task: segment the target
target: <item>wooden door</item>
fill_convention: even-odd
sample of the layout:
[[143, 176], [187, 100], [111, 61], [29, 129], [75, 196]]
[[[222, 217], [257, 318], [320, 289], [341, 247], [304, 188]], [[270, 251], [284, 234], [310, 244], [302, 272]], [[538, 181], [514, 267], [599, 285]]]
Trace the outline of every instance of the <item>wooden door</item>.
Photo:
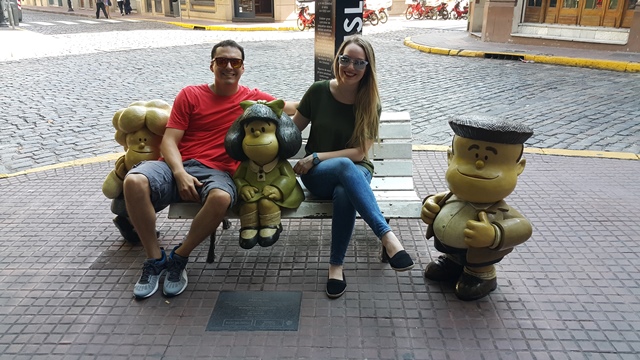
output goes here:
[[[604, 15], [604, 10], [606, 6], [610, 0], [584, 0], [583, 3], [584, 6], [581, 12], [579, 24], [585, 26], [601, 26]], [[605, 4], [605, 6], [602, 5]]]
[[543, 0], [527, 0], [527, 4], [525, 12], [524, 22], [529, 23], [538, 23], [542, 22], [543, 18]]
[[560, 24], [576, 25], [578, 22], [579, 4], [580, 0], [561, 0], [560, 3], [558, 16], [557, 23]]
[[602, 25], [608, 27], [620, 27], [623, 19], [623, 14], [624, 6], [627, 2], [624, 0], [606, 0], [607, 2], [605, 6], [604, 13], [604, 17]]
[[626, 28], [630, 28], [633, 17], [634, 11], [636, 10], [637, 4], [637, 0], [626, 0], [626, 4], [625, 9], [623, 13], [623, 15], [621, 27]]
[[546, 10], [544, 21], [546, 23], [555, 23], [557, 22], [558, 12], [558, 0], [549, 0], [549, 4]]

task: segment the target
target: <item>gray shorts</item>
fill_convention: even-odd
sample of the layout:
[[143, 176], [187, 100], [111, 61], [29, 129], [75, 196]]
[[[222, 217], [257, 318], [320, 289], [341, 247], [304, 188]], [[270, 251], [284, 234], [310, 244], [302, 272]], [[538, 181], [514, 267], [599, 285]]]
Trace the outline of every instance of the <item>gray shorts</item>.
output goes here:
[[[160, 211], [168, 206], [172, 203], [182, 202], [176, 183], [171, 170], [165, 161], [144, 161], [132, 168], [127, 174], [141, 174], [148, 178], [151, 194], [151, 200], [156, 211]], [[219, 189], [228, 193], [231, 198], [231, 207], [235, 204], [237, 197], [236, 188], [231, 176], [228, 173], [207, 167], [195, 160], [188, 160], [183, 163], [185, 171], [189, 174], [197, 178], [203, 185], [200, 187], [196, 187], [201, 199], [201, 203], [204, 203], [209, 192], [214, 189]]]

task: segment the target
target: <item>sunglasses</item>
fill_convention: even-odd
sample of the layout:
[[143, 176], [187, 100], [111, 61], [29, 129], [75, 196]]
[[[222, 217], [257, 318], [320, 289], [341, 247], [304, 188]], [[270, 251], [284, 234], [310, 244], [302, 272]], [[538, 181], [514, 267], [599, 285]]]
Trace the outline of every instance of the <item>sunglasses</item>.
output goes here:
[[211, 60], [217, 65], [217, 66], [225, 68], [230, 63], [232, 67], [232, 68], [236, 69], [240, 68], [243, 64], [243, 60], [241, 59], [231, 58], [217, 57]]
[[350, 63], [353, 64], [353, 68], [356, 70], [364, 70], [368, 64], [368, 61], [355, 59], [351, 59], [351, 58], [345, 55], [342, 55], [338, 57], [339, 64], [343, 66], [348, 67]]

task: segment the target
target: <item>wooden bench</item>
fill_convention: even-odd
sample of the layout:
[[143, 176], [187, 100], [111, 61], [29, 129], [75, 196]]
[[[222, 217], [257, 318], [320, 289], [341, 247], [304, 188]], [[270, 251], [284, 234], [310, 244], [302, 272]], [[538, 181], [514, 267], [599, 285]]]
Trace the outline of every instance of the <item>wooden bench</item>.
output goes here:
[[[375, 167], [371, 185], [379, 206], [387, 221], [391, 219], [420, 218], [421, 200], [415, 191], [412, 173], [412, 145], [410, 116], [408, 112], [382, 112], [379, 134], [380, 142], [373, 145], [369, 155]], [[321, 219], [331, 218], [333, 212], [331, 200], [317, 200], [304, 188], [306, 199], [297, 209], [282, 209], [282, 219], [302, 218]], [[175, 203], [170, 205], [168, 217], [172, 219], [193, 219], [201, 207], [199, 203]], [[214, 262], [215, 242], [215, 231], [211, 236], [207, 259], [208, 264]], [[303, 140], [303, 145], [298, 153], [290, 159], [292, 165], [305, 155], [304, 148], [307, 142]], [[228, 219], [239, 219], [235, 213], [230, 210], [227, 214]], [[226, 219], [222, 229], [229, 229], [229, 223]], [[303, 133], [303, 139], [307, 137], [309, 126]]]

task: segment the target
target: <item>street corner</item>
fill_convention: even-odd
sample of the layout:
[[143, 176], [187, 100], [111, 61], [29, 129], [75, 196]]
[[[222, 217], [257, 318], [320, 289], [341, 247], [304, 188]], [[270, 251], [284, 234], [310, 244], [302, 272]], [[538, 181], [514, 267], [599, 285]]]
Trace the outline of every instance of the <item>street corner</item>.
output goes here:
[[403, 44], [408, 47], [427, 53], [431, 53], [441, 55], [450, 55], [454, 56], [459, 54], [460, 50], [454, 50], [443, 48], [424, 45], [419, 44], [412, 41], [410, 37], [404, 38]]

